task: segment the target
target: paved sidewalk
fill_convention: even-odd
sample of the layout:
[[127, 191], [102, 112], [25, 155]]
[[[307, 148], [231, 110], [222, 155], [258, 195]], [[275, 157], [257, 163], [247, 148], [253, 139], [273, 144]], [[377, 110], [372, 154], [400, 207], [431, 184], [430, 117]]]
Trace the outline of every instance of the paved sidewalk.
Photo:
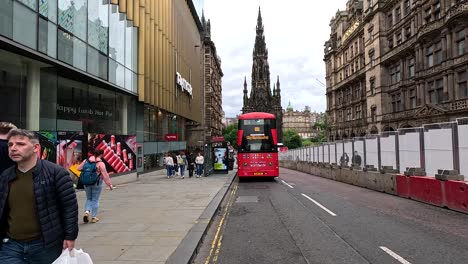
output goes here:
[[167, 179], [165, 175], [165, 169], [141, 175], [136, 182], [119, 185], [112, 192], [107, 188], [103, 188], [100, 202], [99, 223], [95, 224], [90, 223], [84, 224], [82, 220], [84, 209], [85, 195], [82, 191], [77, 193], [80, 209], [80, 231], [76, 244], [76, 248], [82, 248], [85, 252], [89, 253], [95, 264], [120, 264], [165, 263], [171, 256], [172, 262], [182, 263], [190, 258], [216, 209], [232, 181], [237, 170], [231, 171], [227, 174], [216, 174], [208, 177], [183, 179], [179, 177]]

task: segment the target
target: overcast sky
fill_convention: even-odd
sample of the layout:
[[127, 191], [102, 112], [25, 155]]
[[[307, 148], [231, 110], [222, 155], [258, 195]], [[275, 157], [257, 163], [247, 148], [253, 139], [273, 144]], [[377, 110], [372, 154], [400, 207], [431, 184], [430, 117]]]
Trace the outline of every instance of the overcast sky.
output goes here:
[[272, 86], [279, 74], [281, 86], [282, 107], [286, 108], [290, 100], [294, 110], [303, 110], [306, 105], [311, 107], [311, 111], [324, 112], [326, 108], [325, 90], [325, 66], [323, 60], [324, 42], [329, 39], [330, 29], [329, 24], [330, 20], [336, 13], [338, 9], [345, 10], [347, 0], [330, 0], [324, 1], [299, 0], [205, 0], [204, 9], [206, 18], [211, 20], [211, 35], [222, 61], [221, 65], [224, 75], [222, 80], [223, 106], [226, 117], [234, 117], [239, 114], [243, 104], [242, 96], [244, 76], [246, 76], [250, 96], [251, 80], [252, 54], [255, 40], [258, 9], [260, 5], [264, 28], [265, 40], [269, 53], [270, 77]]

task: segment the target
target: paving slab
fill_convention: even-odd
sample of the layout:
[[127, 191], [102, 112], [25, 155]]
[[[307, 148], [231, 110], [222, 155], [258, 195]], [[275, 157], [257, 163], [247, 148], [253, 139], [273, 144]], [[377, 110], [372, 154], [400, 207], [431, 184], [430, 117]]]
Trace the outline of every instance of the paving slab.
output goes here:
[[169, 258], [173, 258], [189, 262], [209, 223], [207, 216], [213, 215], [235, 176], [236, 171], [229, 171], [229, 174], [217, 174], [199, 178], [187, 178], [176, 177], [167, 179], [165, 175], [165, 169], [139, 175], [135, 182], [124, 182], [111, 191], [107, 188], [103, 188], [98, 216], [100, 223], [83, 223], [82, 219], [84, 211], [85, 195], [84, 191], [77, 191], [80, 211], [79, 226], [80, 230], [76, 244], [76, 248], [81, 248], [90, 255], [95, 264], [127, 264], [166, 263]]

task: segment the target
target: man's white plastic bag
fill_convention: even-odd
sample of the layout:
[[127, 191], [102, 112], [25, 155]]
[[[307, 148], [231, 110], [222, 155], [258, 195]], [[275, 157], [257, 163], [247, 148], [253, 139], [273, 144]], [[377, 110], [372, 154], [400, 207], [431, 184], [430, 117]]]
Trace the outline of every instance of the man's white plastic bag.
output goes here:
[[55, 260], [52, 264], [93, 264], [93, 263], [89, 255], [90, 254], [84, 253], [82, 249], [76, 250], [78, 249], [72, 249], [74, 250], [70, 251], [66, 248], [59, 257], [59, 258]]

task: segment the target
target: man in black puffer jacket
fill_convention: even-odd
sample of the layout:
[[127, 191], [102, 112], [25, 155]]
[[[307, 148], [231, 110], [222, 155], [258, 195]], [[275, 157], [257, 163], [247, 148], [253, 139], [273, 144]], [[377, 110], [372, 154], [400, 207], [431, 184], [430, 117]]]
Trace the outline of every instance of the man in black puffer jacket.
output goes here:
[[16, 126], [9, 122], [0, 122], [0, 174], [6, 169], [16, 164], [9, 158], [8, 153], [8, 145], [7, 136], [10, 130], [16, 128]]
[[63, 249], [73, 249], [78, 233], [78, 204], [69, 173], [61, 167], [50, 162], [37, 159], [37, 153], [39, 149], [39, 141], [36, 135], [29, 131], [21, 129], [14, 129], [7, 135], [9, 155], [16, 165], [5, 170], [0, 176], [0, 231], [1, 242], [0, 255], [0, 263], [20, 263], [49, 264], [59, 257]]

